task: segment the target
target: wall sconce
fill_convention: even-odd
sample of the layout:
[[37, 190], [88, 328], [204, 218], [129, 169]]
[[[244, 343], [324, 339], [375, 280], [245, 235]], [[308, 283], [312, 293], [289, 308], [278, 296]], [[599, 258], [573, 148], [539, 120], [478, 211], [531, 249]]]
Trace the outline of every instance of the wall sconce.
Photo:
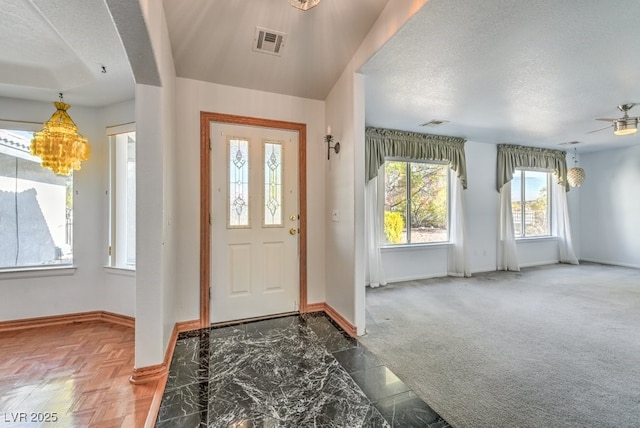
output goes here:
[[330, 154], [332, 148], [337, 155], [340, 151], [340, 144], [337, 140], [333, 146], [331, 145], [334, 139], [334, 138], [331, 134], [331, 128], [329, 125], [327, 129], [327, 134], [325, 137], [325, 143], [326, 141], [328, 147], [327, 150], [327, 157], [328, 161], [330, 158]]

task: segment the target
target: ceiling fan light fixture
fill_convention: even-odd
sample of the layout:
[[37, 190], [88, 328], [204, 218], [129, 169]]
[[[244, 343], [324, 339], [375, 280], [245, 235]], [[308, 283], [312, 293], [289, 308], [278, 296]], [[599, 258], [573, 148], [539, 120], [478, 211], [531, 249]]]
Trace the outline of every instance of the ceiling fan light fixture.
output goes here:
[[628, 119], [624, 119], [618, 120], [614, 122], [614, 135], [628, 135], [633, 134], [637, 132], [638, 118], [630, 118]]
[[289, 0], [291, 6], [304, 11], [308, 10], [314, 7], [319, 4], [320, 0]]

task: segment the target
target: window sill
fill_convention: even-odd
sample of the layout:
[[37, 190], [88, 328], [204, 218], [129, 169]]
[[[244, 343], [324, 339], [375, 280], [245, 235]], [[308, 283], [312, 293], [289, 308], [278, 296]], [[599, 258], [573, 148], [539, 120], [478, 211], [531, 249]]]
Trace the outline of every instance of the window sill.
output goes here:
[[454, 244], [450, 242], [440, 242], [438, 243], [410, 244], [387, 246], [382, 246], [381, 249], [384, 252], [391, 251], [389, 252], [400, 251], [410, 251], [429, 250], [446, 249]]
[[77, 268], [78, 267], [74, 265], [53, 266], [42, 267], [29, 267], [13, 269], [4, 269], [0, 270], [0, 280], [47, 277], [58, 276], [65, 276], [74, 275]]
[[542, 237], [533, 237], [517, 238], [515, 239], [516, 243], [526, 242], [527, 243], [539, 242], [550, 241], [556, 241], [558, 238], [555, 236], [546, 236]]
[[136, 276], [136, 272], [135, 268], [124, 267], [110, 266], [103, 266], [104, 269], [107, 274], [114, 275], [119, 275], [123, 276], [134, 277]]

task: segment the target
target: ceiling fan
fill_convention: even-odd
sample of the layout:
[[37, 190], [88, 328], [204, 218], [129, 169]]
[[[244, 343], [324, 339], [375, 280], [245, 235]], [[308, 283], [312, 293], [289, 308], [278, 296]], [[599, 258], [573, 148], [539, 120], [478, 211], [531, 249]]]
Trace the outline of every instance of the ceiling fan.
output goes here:
[[619, 118], [598, 118], [594, 120], [613, 122], [612, 124], [589, 132], [587, 134], [600, 131], [608, 128], [613, 127], [615, 135], [628, 135], [636, 133], [638, 129], [638, 122], [640, 121], [640, 117], [630, 117], [627, 112], [637, 104], [635, 103], [628, 103], [617, 106], [618, 109], [623, 113], [623, 117]]

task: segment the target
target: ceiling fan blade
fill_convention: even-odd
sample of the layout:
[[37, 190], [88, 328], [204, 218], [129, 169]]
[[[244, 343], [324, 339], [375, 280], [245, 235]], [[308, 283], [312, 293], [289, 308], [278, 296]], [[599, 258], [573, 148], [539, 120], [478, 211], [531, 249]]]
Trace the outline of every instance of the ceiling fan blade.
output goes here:
[[619, 120], [619, 118], [597, 118], [594, 120], [603, 121], [608, 121], [613, 122]]
[[612, 127], [612, 125], [610, 125], [597, 129], [588, 132], [585, 134], [589, 134], [604, 130]]

